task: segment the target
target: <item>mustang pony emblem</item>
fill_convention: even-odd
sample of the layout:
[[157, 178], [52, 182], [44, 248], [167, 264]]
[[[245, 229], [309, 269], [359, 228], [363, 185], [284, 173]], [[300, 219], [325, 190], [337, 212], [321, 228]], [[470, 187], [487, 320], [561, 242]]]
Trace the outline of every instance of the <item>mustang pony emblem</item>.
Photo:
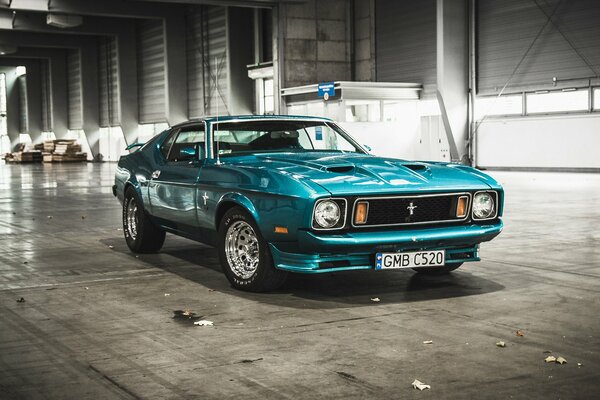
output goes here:
[[410, 216], [414, 215], [414, 210], [418, 207], [414, 205], [413, 206], [413, 202], [410, 202], [410, 205], [406, 208], [409, 210], [409, 214]]

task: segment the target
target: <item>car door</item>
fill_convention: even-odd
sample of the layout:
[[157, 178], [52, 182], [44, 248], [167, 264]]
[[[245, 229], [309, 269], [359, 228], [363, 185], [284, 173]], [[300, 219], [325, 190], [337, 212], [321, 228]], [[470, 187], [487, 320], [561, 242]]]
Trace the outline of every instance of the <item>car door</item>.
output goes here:
[[192, 230], [197, 224], [196, 202], [196, 186], [199, 174], [205, 159], [205, 133], [204, 124], [200, 124], [175, 130], [167, 138], [161, 148], [162, 159], [157, 162], [156, 167], [152, 174], [149, 186], [149, 196], [152, 215], [160, 220], [162, 224], [178, 231], [185, 232]]

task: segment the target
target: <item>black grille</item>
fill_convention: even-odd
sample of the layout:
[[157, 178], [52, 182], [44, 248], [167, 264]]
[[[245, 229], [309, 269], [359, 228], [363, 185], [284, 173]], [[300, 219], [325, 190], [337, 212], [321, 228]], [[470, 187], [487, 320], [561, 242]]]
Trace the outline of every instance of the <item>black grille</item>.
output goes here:
[[[445, 195], [421, 197], [384, 198], [362, 199], [360, 201], [368, 201], [369, 205], [368, 215], [366, 224], [359, 226], [393, 225], [430, 222], [460, 220], [464, 218], [456, 218], [456, 207], [458, 199], [462, 194], [453, 194], [451, 195]], [[413, 211], [412, 216], [410, 211], [411, 207]]]

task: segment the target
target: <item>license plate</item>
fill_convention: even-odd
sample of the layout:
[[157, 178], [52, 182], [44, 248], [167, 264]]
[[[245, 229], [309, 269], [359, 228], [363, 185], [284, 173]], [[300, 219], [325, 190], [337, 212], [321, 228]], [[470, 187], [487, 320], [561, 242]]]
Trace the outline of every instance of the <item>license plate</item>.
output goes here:
[[394, 269], [414, 268], [427, 267], [432, 267], [443, 266], [445, 263], [445, 250], [438, 250], [436, 251], [421, 251], [413, 252], [391, 253], [377, 253], [375, 270]]

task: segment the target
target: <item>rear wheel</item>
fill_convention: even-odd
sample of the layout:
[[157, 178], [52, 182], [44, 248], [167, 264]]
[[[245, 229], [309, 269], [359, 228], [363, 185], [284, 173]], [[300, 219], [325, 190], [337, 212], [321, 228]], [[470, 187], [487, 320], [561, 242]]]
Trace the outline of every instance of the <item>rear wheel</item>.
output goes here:
[[151, 253], [158, 252], [161, 248], [165, 239], [165, 232], [161, 229], [152, 223], [143, 209], [142, 204], [135, 190], [131, 186], [126, 190], [123, 205], [123, 229], [126, 242], [131, 251], [138, 253]]
[[440, 275], [447, 274], [455, 270], [460, 267], [464, 263], [454, 263], [450, 264], [447, 264], [443, 266], [439, 267], [434, 267], [416, 268], [412, 269], [417, 273], [425, 275]]
[[241, 207], [234, 207], [226, 212], [220, 224], [219, 231], [219, 242], [218, 247], [221, 265], [226, 276], [234, 288], [242, 290], [256, 292], [262, 292], [274, 290], [282, 286], [287, 277], [287, 272], [278, 270], [274, 267], [271, 255], [267, 244], [262, 237], [259, 230], [251, 216]]

